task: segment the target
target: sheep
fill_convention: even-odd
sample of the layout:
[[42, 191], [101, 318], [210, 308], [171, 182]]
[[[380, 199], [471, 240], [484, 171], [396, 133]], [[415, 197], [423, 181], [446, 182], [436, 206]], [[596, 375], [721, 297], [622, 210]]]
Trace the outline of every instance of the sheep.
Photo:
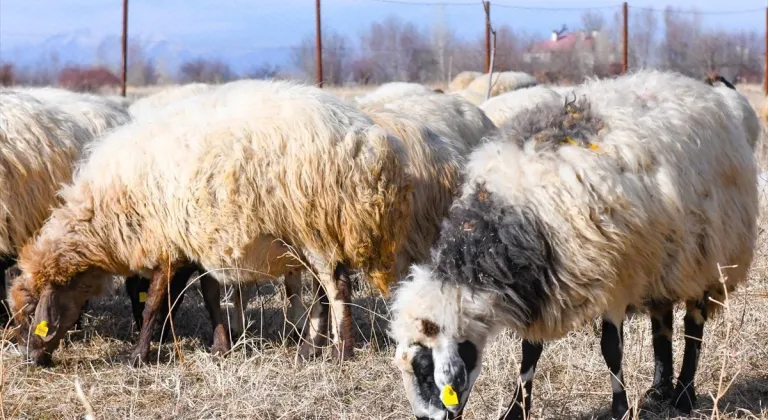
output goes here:
[[548, 87], [543, 85], [539, 85], [520, 89], [502, 94], [489, 99], [480, 105], [481, 108], [492, 122], [498, 126], [512, 118], [518, 113], [524, 110], [536, 107], [539, 103], [546, 102], [555, 102], [562, 103], [564, 100], [562, 96]]
[[741, 93], [725, 78], [716, 74], [710, 74], [703, 80], [708, 84], [715, 87], [716, 90], [724, 96], [732, 111], [741, 122], [741, 126], [745, 130], [748, 141], [751, 141], [750, 146], [753, 150], [759, 138], [761, 130], [759, 119], [748, 99]]
[[428, 95], [437, 94], [434, 90], [424, 85], [416, 83], [398, 82], [390, 82], [381, 85], [374, 90], [363, 95], [358, 96], [354, 98], [354, 103], [358, 105], [366, 105], [386, 103], [401, 98], [416, 95]]
[[20, 337], [27, 337], [28, 357], [40, 364], [52, 363], [51, 355], [85, 299], [98, 293], [104, 273], [123, 275], [134, 272], [152, 277], [139, 340], [129, 360], [134, 365], [148, 362], [149, 341], [156, 313], [173, 273], [187, 264], [197, 264], [221, 284], [238, 284], [264, 277], [278, 277], [304, 262], [315, 270], [330, 303], [336, 355], [343, 359], [353, 340], [351, 326], [338, 323], [343, 317], [347, 269], [360, 269], [385, 295], [395, 278], [396, 250], [406, 233], [406, 220], [410, 210], [410, 182], [402, 167], [394, 140], [362, 113], [321, 89], [287, 82], [245, 80], [187, 100], [183, 106], [160, 110], [154, 120], [138, 119], [115, 130], [92, 147], [71, 183], [60, 190], [63, 202], [38, 232], [21, 250], [19, 262], [23, 274], [10, 290], [12, 307], [23, 308], [16, 318]]
[[[62, 183], [69, 182], [84, 146], [97, 136], [130, 120], [129, 114], [124, 110], [96, 97], [53, 88], [0, 88], [0, 149], [4, 151], [0, 156], [0, 231], [0, 288], [6, 289], [5, 270], [14, 265], [18, 250], [43, 223], [50, 213], [51, 208], [59, 201], [55, 193]], [[0, 310], [0, 316], [7, 317], [11, 315]]]
[[453, 95], [427, 95], [423, 96], [412, 96], [392, 101], [382, 106], [405, 113], [420, 121], [451, 144], [461, 155], [465, 155], [480, 142], [483, 137], [491, 131], [496, 129], [496, 125], [491, 121], [481, 109], [468, 101]]
[[[490, 96], [497, 96], [503, 93], [526, 87], [538, 85], [535, 78], [527, 73], [521, 72], [506, 71], [492, 74], [492, 79]], [[485, 73], [475, 79], [468, 85], [466, 89], [483, 95], [487, 94], [489, 82], [489, 74]]]
[[475, 105], [479, 105], [483, 103], [486, 99], [485, 94], [472, 91], [466, 89], [450, 92], [449, 91], [448, 95], [453, 95], [458, 96], [466, 100]]
[[453, 78], [449, 85], [449, 91], [459, 91], [467, 88], [470, 83], [478, 77], [482, 75], [483, 73], [476, 71], [462, 71]]
[[[670, 398], [678, 409], [689, 414], [695, 401], [694, 379], [704, 323], [720, 307], [707, 299], [725, 300], [718, 265], [725, 265], [725, 287], [730, 291], [745, 280], [755, 249], [758, 203], [756, 162], [745, 132], [723, 96], [702, 82], [675, 73], [646, 70], [612, 79], [589, 81], [575, 90], [579, 99], [563, 106], [552, 103], [520, 113], [471, 154], [465, 170], [462, 191], [452, 205], [428, 264], [412, 265], [409, 277], [394, 288], [391, 304], [392, 316], [389, 333], [397, 343], [395, 357], [414, 413], [423, 418], [453, 418], [462, 412], [480, 370], [484, 349], [490, 338], [504, 328], [511, 328], [524, 339], [519, 385], [505, 418], [520, 418], [529, 411], [533, 375], [545, 340], [555, 340], [600, 315], [603, 319], [601, 350], [612, 375], [612, 417], [621, 418], [628, 410], [621, 366], [623, 320], [628, 308], [651, 312], [656, 375], [648, 394], [650, 398]], [[673, 304], [686, 301], [684, 361], [674, 390], [671, 340]]]
[[129, 107], [129, 111], [134, 118], [146, 118], [153, 117], [158, 110], [172, 103], [206, 92], [213, 90], [215, 86], [203, 83], [191, 83], [184, 85], [169, 87], [158, 92], [135, 100]]

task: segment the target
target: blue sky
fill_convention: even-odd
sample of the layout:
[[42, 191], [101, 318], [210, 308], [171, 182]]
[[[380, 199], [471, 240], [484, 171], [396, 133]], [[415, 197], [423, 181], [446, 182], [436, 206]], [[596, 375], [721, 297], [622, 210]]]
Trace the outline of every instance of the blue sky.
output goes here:
[[[131, 36], [151, 37], [171, 41], [194, 51], [286, 49], [314, 30], [314, 0], [129, 0], [129, 29]], [[56, 34], [87, 30], [95, 37], [120, 34], [122, 0], [0, 0], [0, 49], [6, 50], [21, 46], [39, 43]], [[381, 2], [374, 0], [323, 0], [323, 26], [354, 36], [372, 22], [393, 14], [429, 26], [442, 18], [459, 36], [474, 39], [483, 33], [483, 15], [480, 0], [476, 1], [477, 5], [419, 6]], [[619, 8], [620, 1], [614, 0], [497, 0], [492, 2], [492, 19], [496, 25], [506, 23], [517, 29], [545, 37], [553, 29], [565, 23], [572, 27], [578, 25], [582, 10], [535, 10], [501, 7], [505, 5], [552, 8], [577, 8], [600, 7], [609, 19]], [[671, 2], [682, 8], [696, 7], [703, 12], [732, 11], [768, 7], [768, 0], [689, 0], [661, 1], [639, 0], [630, 2], [630, 7], [648, 7], [662, 9]], [[704, 25], [712, 27], [764, 31], [765, 13], [760, 11], [752, 13], [704, 15]], [[409, 3], [418, 2], [469, 3], [475, 0], [394, 0]]]

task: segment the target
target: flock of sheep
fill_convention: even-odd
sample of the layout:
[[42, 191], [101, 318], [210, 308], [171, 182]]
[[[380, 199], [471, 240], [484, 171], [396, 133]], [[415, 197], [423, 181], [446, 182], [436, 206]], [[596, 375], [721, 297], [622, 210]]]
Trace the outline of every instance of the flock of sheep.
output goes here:
[[[533, 375], [545, 341], [555, 340], [597, 318], [603, 318], [601, 349], [611, 375], [613, 418], [621, 418], [630, 410], [622, 376], [623, 321], [628, 311], [645, 311], [651, 316], [656, 373], [647, 397], [669, 401], [688, 414], [695, 404], [694, 381], [704, 324], [728, 293], [745, 280], [755, 249], [758, 210], [757, 173], [754, 148], [762, 130], [757, 115], [744, 96], [722, 79], [705, 82], [669, 72], [646, 70], [563, 89], [536, 84], [531, 76], [512, 72], [489, 75], [467, 73], [457, 76], [448, 93], [415, 84], [392, 83], [348, 101], [315, 87], [284, 81], [241, 80], [220, 85], [193, 84], [167, 90], [132, 102], [52, 88], [5, 88], [0, 91], [0, 259], [16, 341], [29, 359], [47, 366], [64, 335], [77, 323], [88, 300], [100, 295], [113, 275], [123, 277], [140, 335], [130, 363], [147, 363], [152, 332], [174, 301], [173, 313], [193, 272], [201, 271], [200, 286], [213, 327], [213, 353], [226, 353], [232, 344], [220, 309], [220, 287], [283, 278], [289, 307], [286, 322], [300, 341], [300, 354], [312, 358], [330, 336], [337, 358], [353, 357], [350, 277], [354, 271], [391, 300], [390, 333], [397, 343], [395, 357], [414, 416], [427, 419], [460, 418], [480, 371], [485, 347], [499, 330], [511, 327], [522, 339], [521, 382], [503, 418], [518, 419], [529, 414]], [[684, 362], [675, 382], [672, 359], [672, 309], [679, 301], [686, 304]], [[311, 270], [313, 303], [306, 312], [301, 297], [301, 273]], [[240, 312], [247, 297], [237, 292], [235, 302]], [[236, 317], [235, 336], [243, 332], [242, 317]]]

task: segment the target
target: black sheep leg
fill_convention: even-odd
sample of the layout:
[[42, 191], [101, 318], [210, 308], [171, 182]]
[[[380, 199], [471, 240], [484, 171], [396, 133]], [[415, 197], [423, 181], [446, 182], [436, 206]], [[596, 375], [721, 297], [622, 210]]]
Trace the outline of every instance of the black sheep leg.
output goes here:
[[673, 370], [673, 353], [672, 344], [673, 322], [673, 304], [660, 304], [650, 307], [651, 325], [652, 329], [655, 366], [655, 371], [653, 383], [651, 387], [646, 393], [646, 397], [652, 400], [663, 401], [670, 399], [672, 397], [674, 373]]
[[623, 319], [616, 323], [604, 317], [602, 327], [601, 348], [602, 354], [611, 374], [612, 402], [611, 414], [613, 419], [622, 419], [629, 410], [622, 369], [623, 347]]
[[0, 303], [0, 327], [4, 326], [11, 317], [11, 314], [6, 301], [7, 295], [6, 275], [6, 271], [15, 264], [14, 258], [7, 256], [0, 256], [0, 288], [0, 298], [3, 300]]
[[[509, 407], [501, 419], [506, 420], [520, 420], [528, 418], [531, 406], [531, 396], [534, 373], [543, 350], [543, 344], [530, 342], [526, 340], [522, 340], [522, 359], [520, 369], [520, 381], [516, 388], [515, 395]], [[523, 391], [526, 393], [523, 398]]]
[[[126, 292], [130, 298], [134, 320], [139, 331], [143, 322], [143, 314], [146, 298], [150, 284], [149, 280], [140, 276], [132, 276], [126, 278], [125, 283]], [[184, 299], [184, 290], [190, 277], [198, 267], [193, 264], [188, 264], [180, 268], [174, 275], [170, 285], [170, 297], [173, 307], [171, 311], [171, 316], [175, 316]], [[159, 317], [164, 320], [168, 312], [168, 302], [164, 300], [159, 313]]]
[[688, 414], [691, 412], [696, 402], [696, 395], [694, 383], [694, 378], [696, 373], [700, 352], [704, 327], [708, 314], [708, 294], [699, 300], [691, 300], [686, 302], [687, 310], [684, 320], [685, 332], [685, 348], [683, 361], [673, 399], [674, 406], [683, 413]]

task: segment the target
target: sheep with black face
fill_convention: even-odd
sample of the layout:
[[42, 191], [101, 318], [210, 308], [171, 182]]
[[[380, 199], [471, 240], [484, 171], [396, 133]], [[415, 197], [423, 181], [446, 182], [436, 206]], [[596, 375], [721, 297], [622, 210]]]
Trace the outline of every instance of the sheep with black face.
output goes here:
[[[462, 192], [452, 205], [428, 264], [411, 266], [411, 274], [393, 294], [391, 334], [398, 343], [394, 362], [401, 370], [407, 394], [417, 418], [454, 418], [461, 413], [480, 371], [485, 346], [500, 329], [511, 328], [522, 337], [521, 383], [504, 418], [520, 418], [531, 409], [532, 378], [545, 341], [558, 339], [597, 317], [603, 317], [601, 349], [611, 374], [613, 418], [622, 418], [629, 410], [622, 372], [622, 324], [629, 307], [651, 312], [656, 371], [649, 395], [669, 399], [681, 411], [690, 412], [695, 402], [694, 379], [705, 321], [721, 306], [708, 300], [724, 301], [724, 287], [730, 292], [745, 279], [754, 254], [758, 208], [755, 162], [749, 132], [723, 96], [707, 84], [673, 73], [645, 71], [613, 79], [589, 81], [575, 89], [577, 101], [563, 104], [546, 103], [517, 115], [470, 154]], [[672, 368], [672, 305], [686, 302], [684, 360], [675, 388]], [[726, 277], [724, 286], [719, 280], [722, 266]]]

